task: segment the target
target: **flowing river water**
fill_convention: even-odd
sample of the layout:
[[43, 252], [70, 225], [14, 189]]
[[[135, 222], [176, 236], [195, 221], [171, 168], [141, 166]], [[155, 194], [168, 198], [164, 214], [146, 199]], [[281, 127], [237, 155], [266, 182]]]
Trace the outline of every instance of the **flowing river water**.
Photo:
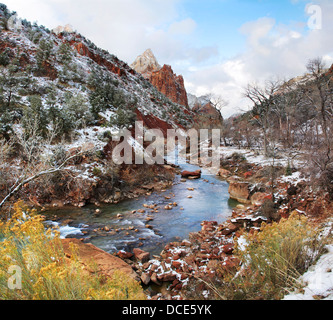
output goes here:
[[[118, 204], [106, 205], [100, 207], [92, 206], [48, 211], [43, 213], [49, 220], [49, 224], [59, 224], [62, 237], [70, 237], [85, 238], [86, 241], [107, 252], [112, 253], [122, 250], [129, 251], [137, 247], [149, 252], [153, 255], [159, 255], [165, 246], [170, 242], [188, 239], [189, 233], [201, 231], [201, 221], [215, 221], [222, 223], [228, 219], [237, 203], [229, 198], [228, 183], [216, 176], [210, 174], [208, 170], [187, 163], [180, 165], [181, 170], [193, 171], [202, 169], [202, 179], [181, 181], [181, 176], [176, 176], [173, 186], [163, 192], [155, 192], [148, 196], [143, 196], [139, 198], [124, 201]], [[142, 205], [155, 205], [159, 206], [158, 213], [152, 213], [150, 209], [146, 209]], [[171, 203], [178, 203], [171, 211], [164, 208]], [[51, 218], [56, 214], [57, 222], [51, 222]], [[144, 209], [146, 213], [137, 213], [138, 209]], [[96, 209], [100, 209], [100, 214], [95, 213]], [[99, 231], [107, 226], [107, 231]], [[153, 219], [147, 223], [147, 218]], [[152, 227], [147, 228], [147, 224]]]

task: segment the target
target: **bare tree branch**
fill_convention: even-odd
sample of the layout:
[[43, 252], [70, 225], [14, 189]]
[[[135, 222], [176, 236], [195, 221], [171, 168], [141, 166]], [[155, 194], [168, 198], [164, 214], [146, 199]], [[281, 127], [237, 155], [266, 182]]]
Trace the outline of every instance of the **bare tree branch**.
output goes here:
[[27, 184], [43, 176], [48, 175], [54, 174], [63, 170], [66, 164], [70, 161], [79, 156], [83, 155], [86, 152], [84, 151], [77, 153], [67, 158], [62, 164], [57, 167], [48, 169], [49, 170], [42, 171], [25, 179], [21, 180], [19, 184], [17, 180], [11, 190], [6, 196], [0, 203], [0, 210], [6, 202], [14, 195], [18, 192], [19, 192], [22, 187]]

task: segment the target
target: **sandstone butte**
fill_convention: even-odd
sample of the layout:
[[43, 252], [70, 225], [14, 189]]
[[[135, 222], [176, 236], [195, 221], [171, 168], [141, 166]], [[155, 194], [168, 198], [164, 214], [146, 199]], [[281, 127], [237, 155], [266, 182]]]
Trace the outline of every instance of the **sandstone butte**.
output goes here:
[[187, 93], [185, 89], [184, 80], [182, 75], [177, 76], [173, 71], [170, 65], [165, 65], [158, 71], [152, 72], [148, 78], [148, 79], [152, 84], [154, 86], [162, 93], [166, 96], [173, 102], [188, 107], [188, 102]]
[[139, 73], [145, 78], [150, 81], [153, 86], [171, 100], [172, 102], [188, 107], [188, 101], [187, 94], [184, 83], [184, 79], [182, 75], [177, 76], [173, 71], [171, 66], [165, 65], [161, 68], [158, 63], [156, 58], [152, 52], [151, 49], [147, 49], [142, 55], [138, 56], [134, 62], [130, 67]]
[[223, 118], [219, 110], [215, 108], [209, 99], [202, 103], [199, 99], [192, 95], [188, 95], [185, 87], [183, 75], [176, 75], [170, 65], [165, 65], [161, 67], [151, 49], [147, 49], [142, 55], [139, 55], [130, 67], [150, 82], [156, 89], [162, 93], [172, 101], [187, 108], [192, 109], [194, 117], [194, 129], [222, 129]]

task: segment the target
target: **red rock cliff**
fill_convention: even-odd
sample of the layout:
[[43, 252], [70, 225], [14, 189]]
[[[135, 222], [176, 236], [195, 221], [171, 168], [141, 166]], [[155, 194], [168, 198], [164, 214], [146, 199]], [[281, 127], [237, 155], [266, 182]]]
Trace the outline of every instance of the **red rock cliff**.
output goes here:
[[147, 79], [162, 93], [175, 103], [188, 107], [188, 102], [187, 93], [184, 84], [184, 80], [182, 76], [177, 76], [169, 65], [165, 65], [161, 68], [158, 62], [150, 48], [141, 55], [137, 57], [137, 58], [131, 66], [136, 72], [140, 73], [143, 77]]
[[179, 104], [187, 107], [188, 105], [187, 93], [185, 88], [183, 76], [177, 76], [173, 71], [171, 66], [165, 65], [158, 71], [153, 72], [148, 76], [148, 80], [162, 93], [166, 96], [172, 101]]

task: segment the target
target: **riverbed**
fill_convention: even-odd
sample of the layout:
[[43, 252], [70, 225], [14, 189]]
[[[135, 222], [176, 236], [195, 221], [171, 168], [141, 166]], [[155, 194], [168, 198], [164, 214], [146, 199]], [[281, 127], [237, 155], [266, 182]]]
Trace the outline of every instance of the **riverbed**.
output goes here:
[[[216, 221], [221, 224], [228, 219], [237, 203], [229, 198], [228, 183], [224, 181], [215, 175], [210, 174], [209, 170], [187, 163], [181, 165], [181, 170], [193, 171], [202, 169], [202, 179], [183, 181], [180, 176], [176, 176], [174, 183], [170, 188], [162, 192], [153, 192], [151, 195], [124, 201], [117, 204], [105, 205], [98, 207], [92, 205], [82, 208], [73, 208], [49, 211], [42, 213], [48, 218], [48, 224], [59, 225], [62, 237], [81, 238], [107, 252], [112, 253], [120, 251], [118, 250], [130, 251], [134, 248], [138, 247], [158, 256], [167, 243], [188, 239], [189, 233], [200, 231], [202, 221]], [[146, 206], [155, 205], [156, 210], [147, 209]], [[56, 222], [51, 222], [55, 214], [57, 217]], [[169, 205], [171, 210], [164, 209]], [[146, 210], [139, 214], [138, 210]]]

